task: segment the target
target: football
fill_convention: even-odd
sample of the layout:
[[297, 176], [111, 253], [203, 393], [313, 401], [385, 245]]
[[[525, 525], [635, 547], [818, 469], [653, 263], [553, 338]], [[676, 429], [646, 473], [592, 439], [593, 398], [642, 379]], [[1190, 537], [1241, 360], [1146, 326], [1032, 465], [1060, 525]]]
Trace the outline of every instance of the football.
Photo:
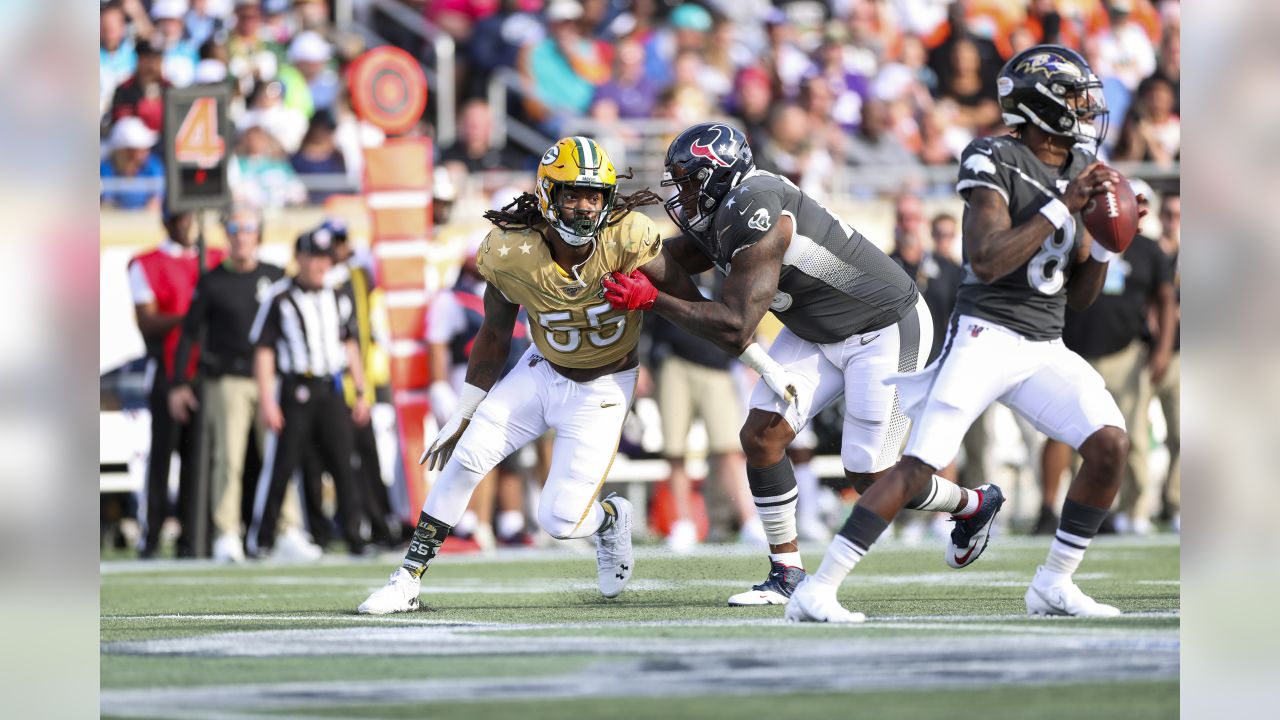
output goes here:
[[1136, 197], [1127, 179], [1121, 174], [1120, 182], [1109, 190], [1096, 194], [1083, 209], [1082, 213], [1085, 226], [1092, 237], [1110, 251], [1123, 252], [1129, 245], [1137, 232], [1139, 216]]

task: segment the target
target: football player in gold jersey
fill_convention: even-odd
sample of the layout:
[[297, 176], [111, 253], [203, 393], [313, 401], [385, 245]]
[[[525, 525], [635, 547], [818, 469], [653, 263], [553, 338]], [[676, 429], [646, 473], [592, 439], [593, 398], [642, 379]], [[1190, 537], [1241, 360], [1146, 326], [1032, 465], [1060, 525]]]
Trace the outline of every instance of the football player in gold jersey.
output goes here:
[[[664, 261], [659, 233], [649, 218], [631, 209], [659, 201], [651, 192], [619, 197], [616, 170], [599, 144], [587, 137], [567, 137], [549, 148], [538, 166], [536, 194], [525, 194], [502, 210], [485, 214], [495, 226], [480, 248], [477, 268], [486, 281], [484, 322], [475, 340], [457, 410], [422, 457], [430, 469], [442, 469], [428, 496], [403, 565], [359, 609], [360, 613], [383, 614], [417, 609], [421, 575], [463, 513], [476, 484], [499, 461], [552, 428], [556, 430], [550, 473], [539, 504], [539, 523], [557, 539], [596, 537], [599, 589], [609, 599], [623, 591], [634, 569], [630, 538], [632, 511], [629, 501], [615, 496], [596, 499], [612, 464], [636, 383], [641, 312], [615, 310], [603, 297], [602, 280], [614, 272], [629, 273], [643, 266], [647, 275], [688, 283], [687, 276]], [[527, 309], [535, 343], [500, 382], [519, 307]]]

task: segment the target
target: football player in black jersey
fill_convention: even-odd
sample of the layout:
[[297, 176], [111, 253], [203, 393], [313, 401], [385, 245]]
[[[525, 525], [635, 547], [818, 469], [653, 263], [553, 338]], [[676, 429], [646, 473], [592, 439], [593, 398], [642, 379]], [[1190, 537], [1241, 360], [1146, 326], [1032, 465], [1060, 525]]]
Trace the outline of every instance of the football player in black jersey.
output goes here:
[[[669, 146], [664, 184], [676, 188], [666, 210], [685, 234], [667, 243], [667, 273], [699, 273], [715, 265], [726, 277], [721, 300], [715, 303], [682, 288], [689, 278], [648, 277], [648, 267], [605, 283], [607, 299], [618, 308], [650, 308], [679, 326], [728, 350], [762, 375], [751, 397], [750, 413], [741, 433], [751, 491], [770, 544], [770, 574], [764, 582], [729, 598], [729, 605], [785, 604], [804, 575], [796, 542], [797, 486], [793, 467], [784, 452], [797, 433], [821, 410], [843, 395], [846, 401], [841, 456], [848, 479], [862, 492], [895, 463], [909, 424], [893, 387], [883, 382], [893, 374], [920, 370], [929, 356], [933, 338], [931, 316], [913, 281], [895, 262], [840, 218], [784, 178], [755, 168], [746, 138], [740, 130], [720, 123], [704, 123], [685, 130]], [[993, 515], [1003, 498], [993, 486], [984, 496], [937, 477], [922, 485], [908, 507], [958, 514], [958, 525]], [[771, 309], [785, 326], [767, 353], [751, 341], [764, 314]]]
[[[1079, 450], [1085, 462], [1071, 485], [1047, 561], [1038, 570], [1025, 596], [1028, 614], [1110, 617], [1121, 611], [1091, 599], [1074, 584], [1072, 576], [1111, 505], [1121, 481], [1128, 445], [1123, 416], [1095, 370], [1060, 341], [1066, 306], [1085, 308], [1098, 296], [1112, 254], [1085, 234], [1080, 213], [1092, 197], [1119, 182], [1119, 175], [1096, 161], [1091, 148], [1104, 136], [1106, 112], [1099, 81], [1081, 56], [1061, 46], [1043, 45], [1024, 50], [1005, 65], [998, 78], [999, 99], [1011, 136], [976, 139], [963, 153], [957, 188], [966, 203], [963, 224], [964, 274], [943, 353], [925, 371], [895, 378], [904, 408], [916, 423], [902, 460], [892, 472], [862, 496], [816, 574], [797, 590], [786, 614], [790, 619], [812, 621], [857, 621], [862, 613], [849, 613], [836, 603], [836, 588], [898, 512], [940, 468], [951, 462], [972, 420], [998, 399], [1046, 434]], [[968, 538], [953, 536], [948, 558], [960, 567], [984, 550], [989, 535], [984, 531]]]

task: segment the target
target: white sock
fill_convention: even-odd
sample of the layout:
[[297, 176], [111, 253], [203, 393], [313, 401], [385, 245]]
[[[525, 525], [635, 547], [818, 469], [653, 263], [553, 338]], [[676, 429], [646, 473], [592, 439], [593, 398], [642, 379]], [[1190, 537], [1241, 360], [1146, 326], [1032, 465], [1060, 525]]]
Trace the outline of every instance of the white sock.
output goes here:
[[976, 509], [977, 493], [963, 488], [956, 484], [933, 474], [930, 483], [930, 488], [926, 497], [919, 505], [908, 504], [908, 508], [916, 510], [940, 512], [954, 512], [955, 508], [963, 501], [967, 503], [972, 501]]
[[1069, 580], [1079, 566], [1092, 539], [1071, 534], [1059, 529], [1056, 534], [1051, 544], [1049, 555], [1043, 567], [1050, 580]]
[[974, 514], [978, 510], [981, 500], [981, 495], [976, 491], [963, 488], [956, 486], [964, 495], [964, 505], [959, 512], [953, 513], [958, 517], [965, 518]]
[[834, 589], [838, 587], [861, 559], [864, 553], [845, 537], [837, 535], [831, 543], [817, 572], [810, 577], [816, 582]]
[[794, 471], [798, 492], [798, 500], [797, 515], [804, 517], [807, 521], [816, 519], [820, 481], [808, 462], [794, 465]]
[[770, 554], [771, 561], [780, 563], [789, 567], [799, 568], [804, 569], [799, 551], [795, 552], [777, 553]]
[[510, 538], [517, 535], [525, 529], [525, 518], [522, 512], [514, 510], [509, 510], [500, 512], [496, 520], [496, 531], [499, 537], [506, 538]]

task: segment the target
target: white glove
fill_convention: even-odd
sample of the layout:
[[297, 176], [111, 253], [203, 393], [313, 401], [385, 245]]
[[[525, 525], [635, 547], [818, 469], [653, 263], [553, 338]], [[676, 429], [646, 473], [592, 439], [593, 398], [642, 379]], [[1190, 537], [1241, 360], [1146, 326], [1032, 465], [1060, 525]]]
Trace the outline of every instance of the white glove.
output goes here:
[[461, 395], [458, 399], [458, 410], [443, 427], [435, 440], [419, 459], [419, 464], [427, 464], [428, 470], [443, 469], [445, 465], [453, 453], [457, 443], [467, 428], [479, 404], [488, 392], [468, 383], [463, 386]]
[[428, 391], [432, 413], [438, 424], [443, 427], [448, 419], [456, 413], [458, 401], [457, 395], [447, 381], [438, 380], [430, 384]]
[[803, 416], [797, 385], [791, 373], [775, 360], [757, 343], [753, 343], [739, 356], [739, 360], [758, 373], [767, 385], [772, 390], [788, 404], [794, 404], [798, 413]]

